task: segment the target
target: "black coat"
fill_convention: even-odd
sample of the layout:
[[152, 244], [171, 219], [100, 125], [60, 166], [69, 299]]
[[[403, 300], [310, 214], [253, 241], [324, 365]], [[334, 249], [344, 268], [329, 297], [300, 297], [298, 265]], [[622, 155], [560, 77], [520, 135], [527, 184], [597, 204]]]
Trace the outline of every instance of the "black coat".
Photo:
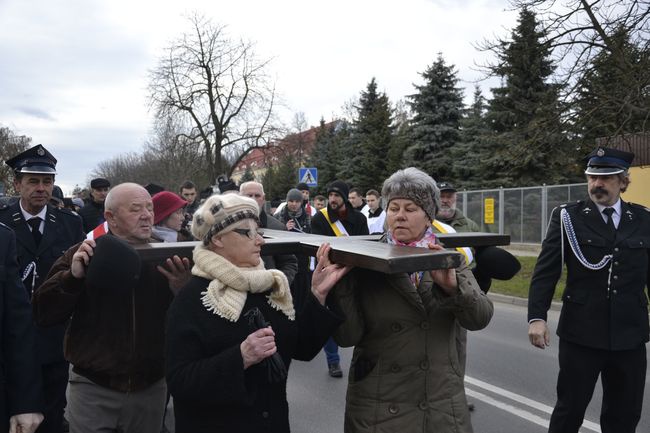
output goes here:
[[291, 359], [310, 360], [318, 353], [327, 339], [341, 322], [340, 318], [323, 306], [311, 295], [302, 314], [298, 314], [295, 321], [290, 321], [286, 316], [269, 305], [265, 293], [249, 294], [238, 322], [231, 322], [207, 310], [200, 299], [210, 281], [194, 276], [189, 284], [175, 298], [168, 313], [166, 335], [168, 389], [173, 397], [177, 433], [213, 433], [224, 432], [233, 433], [244, 432], [258, 433], [289, 432], [288, 405], [286, 395], [286, 381], [276, 384], [268, 383], [263, 365], [258, 364], [244, 370], [240, 345], [251, 332], [244, 314], [256, 306], [274, 329], [277, 348], [288, 370]]
[[[364, 215], [353, 209], [348, 203], [347, 207], [348, 211], [347, 218], [340, 220], [350, 236], [361, 235], [368, 235], [369, 233], [366, 219]], [[311, 221], [312, 234], [331, 236], [335, 236], [335, 234], [327, 220], [324, 216], [321, 211], [318, 211]]]
[[0, 223], [0, 341], [2, 349], [1, 359], [2, 367], [0, 371], [0, 432], [8, 432], [8, 418], [14, 415], [24, 413], [42, 412], [41, 379], [41, 371], [36, 355], [34, 330], [30, 305], [18, 274], [18, 264], [16, 260], [16, 246], [15, 237], [12, 231], [4, 225]]
[[[291, 254], [285, 255], [280, 254], [272, 256], [261, 256], [266, 269], [277, 269], [284, 273], [288, 280], [289, 284], [292, 284], [298, 270], [298, 261], [296, 256]], [[264, 210], [261, 210], [260, 215], [260, 227], [276, 230], [286, 230], [286, 227], [282, 223], [272, 216], [266, 214]]]
[[560, 211], [564, 207], [570, 216], [581, 251], [590, 263], [597, 263], [607, 254], [613, 254], [611, 282], [608, 290], [610, 264], [599, 270], [588, 270], [578, 261], [564, 235], [564, 260], [567, 270], [567, 282], [563, 297], [563, 305], [557, 331], [558, 336], [571, 342], [594, 348], [609, 350], [623, 350], [635, 348], [649, 340], [648, 299], [644, 290], [649, 281], [650, 261], [650, 212], [642, 206], [621, 202], [622, 217], [614, 239], [609, 233], [605, 223], [594, 203], [589, 200], [579, 202], [554, 209], [546, 236], [532, 277], [529, 296], [528, 319], [546, 319], [556, 285], [562, 270], [561, 256]]
[[[26, 268], [32, 261], [36, 263], [36, 279], [32, 279], [32, 273], [23, 281], [30, 300], [32, 294], [45, 280], [54, 262], [72, 246], [82, 241], [84, 237], [81, 220], [79, 216], [66, 209], [59, 209], [51, 206], [47, 207], [46, 219], [42, 238], [38, 246], [35, 243], [31, 232], [21, 212], [18, 201], [12, 205], [0, 209], [0, 221], [12, 229], [16, 235], [19, 270], [21, 275]], [[42, 364], [64, 361], [63, 352], [63, 337], [65, 330], [65, 324], [51, 327], [37, 327], [37, 343], [39, 355]]]
[[83, 230], [86, 234], [96, 228], [99, 224], [105, 222], [104, 213], [104, 203], [97, 203], [90, 199], [78, 212], [83, 222]]

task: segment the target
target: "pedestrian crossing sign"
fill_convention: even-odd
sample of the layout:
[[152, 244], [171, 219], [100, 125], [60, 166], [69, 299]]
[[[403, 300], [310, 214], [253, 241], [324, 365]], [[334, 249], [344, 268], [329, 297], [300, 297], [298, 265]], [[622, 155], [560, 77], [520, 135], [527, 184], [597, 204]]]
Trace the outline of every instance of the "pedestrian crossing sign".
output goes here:
[[313, 187], [317, 186], [317, 168], [312, 167], [310, 168], [300, 167], [298, 175], [299, 183], [306, 183], [309, 187]]

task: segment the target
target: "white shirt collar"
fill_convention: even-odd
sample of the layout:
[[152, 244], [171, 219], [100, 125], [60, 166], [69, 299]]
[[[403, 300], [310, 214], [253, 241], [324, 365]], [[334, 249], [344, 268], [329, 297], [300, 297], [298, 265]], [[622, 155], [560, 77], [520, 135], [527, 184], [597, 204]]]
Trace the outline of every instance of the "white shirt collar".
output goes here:
[[43, 221], [45, 221], [47, 212], [47, 205], [43, 207], [43, 208], [38, 214], [34, 215], [33, 215], [25, 210], [22, 205], [22, 200], [19, 200], [19, 204], [21, 212], [23, 216], [26, 221], [34, 217], [39, 217]]
[[606, 206], [596, 203], [595, 203], [598, 209], [601, 214], [605, 208], [612, 207], [614, 210], [616, 215], [620, 216], [621, 214], [621, 201], [620, 196], [619, 198], [615, 204], [611, 206]]

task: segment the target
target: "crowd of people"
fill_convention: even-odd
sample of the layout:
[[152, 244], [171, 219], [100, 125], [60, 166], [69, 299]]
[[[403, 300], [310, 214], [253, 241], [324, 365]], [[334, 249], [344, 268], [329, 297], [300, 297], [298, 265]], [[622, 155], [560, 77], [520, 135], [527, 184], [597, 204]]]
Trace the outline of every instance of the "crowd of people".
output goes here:
[[[286, 385], [292, 359], [308, 361], [324, 350], [329, 377], [344, 378], [338, 347], [355, 347], [348, 377], [344, 432], [473, 432], [464, 385], [467, 332], [487, 327], [495, 310], [487, 294], [493, 278], [509, 279], [520, 270], [517, 259], [497, 247], [457, 248], [463, 259], [460, 267], [388, 275], [331, 262], [331, 245], [324, 241], [314, 257], [302, 254], [261, 255], [264, 228], [333, 237], [377, 234], [386, 245], [443, 250], [438, 234], [481, 230], [456, 207], [457, 191], [450, 182], [439, 182], [413, 166], [393, 173], [378, 189], [360, 190], [339, 179], [326, 186], [326, 196], [311, 197], [311, 188], [301, 182], [287, 192], [285, 201], [276, 208], [268, 207], [262, 183], [219, 179], [219, 192], [202, 198], [196, 185], [188, 180], [171, 192], [156, 184], [112, 183], [106, 178], [92, 179], [87, 202], [65, 198], [55, 182], [57, 160], [40, 144], [5, 162], [13, 169], [16, 198], [0, 205], [3, 369], [0, 432], [161, 432], [169, 398], [174, 400], [176, 432], [290, 432]], [[650, 215], [647, 210], [619, 199], [629, 182], [628, 168], [634, 155], [601, 147], [588, 158], [589, 201], [579, 206], [570, 205], [555, 213], [531, 285], [529, 336], [532, 344], [541, 348], [549, 343], [546, 315], [563, 261], [570, 271], [560, 327], [560, 371], [557, 405], [552, 417], [550, 432], [577, 432], [598, 375], [602, 376], [607, 406], [603, 408], [602, 432], [633, 432], [640, 417], [645, 370], [645, 344], [648, 340], [647, 286]], [[191, 257], [170, 256], [159, 264], [141, 260], [137, 249], [146, 243], [198, 241]], [[582, 220], [602, 213], [600, 207], [613, 209], [592, 222]], [[582, 325], [600, 329], [599, 335], [579, 330]], [[608, 247], [605, 263], [593, 264]], [[584, 290], [590, 283], [599, 289], [595, 295]], [[594, 318], [593, 311], [609, 310]]]

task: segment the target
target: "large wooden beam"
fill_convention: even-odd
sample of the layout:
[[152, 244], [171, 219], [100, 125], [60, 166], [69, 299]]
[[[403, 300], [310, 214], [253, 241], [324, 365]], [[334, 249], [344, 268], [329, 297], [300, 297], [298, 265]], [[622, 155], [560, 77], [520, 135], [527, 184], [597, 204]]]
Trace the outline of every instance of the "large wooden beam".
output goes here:
[[[441, 269], [458, 267], [462, 262], [462, 255], [452, 250], [432, 251], [421, 248], [394, 246], [378, 242], [380, 235], [356, 236], [339, 238], [273, 230], [265, 230], [265, 243], [262, 247], [262, 255], [295, 254], [299, 253], [313, 255], [322, 243], [329, 242], [332, 246], [332, 260], [337, 263], [361, 267], [386, 273], [411, 272], [430, 269]], [[182, 242], [178, 243], [155, 243], [142, 245], [136, 247], [144, 261], [159, 263], [174, 255], [191, 258], [193, 248], [200, 242]], [[468, 246], [509, 245], [509, 236], [484, 233], [455, 233], [453, 234], [440, 234], [439, 238], [446, 247]]]

